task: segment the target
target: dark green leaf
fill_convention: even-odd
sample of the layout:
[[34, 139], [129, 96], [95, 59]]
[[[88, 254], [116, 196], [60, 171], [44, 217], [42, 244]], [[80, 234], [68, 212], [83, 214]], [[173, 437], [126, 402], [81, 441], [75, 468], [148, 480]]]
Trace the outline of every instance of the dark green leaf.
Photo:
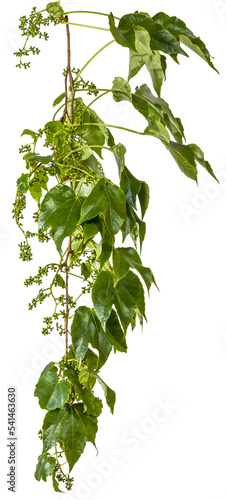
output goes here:
[[84, 242], [85, 244], [88, 240], [93, 238], [100, 230], [101, 225], [100, 224], [99, 218], [98, 216], [84, 223], [84, 228], [83, 226], [84, 232]]
[[57, 373], [57, 371], [58, 371], [56, 366], [55, 366], [54, 362], [51, 362], [46, 365], [46, 366], [42, 371], [40, 375], [40, 379], [42, 375], [49, 372], [52, 373]]
[[126, 166], [121, 173], [120, 186], [121, 188], [124, 192], [126, 196], [128, 202], [136, 209], [136, 198], [141, 188], [141, 181], [137, 180], [127, 168]]
[[140, 258], [136, 250], [131, 247], [127, 248], [121, 247], [123, 248], [118, 248], [114, 250], [113, 258], [113, 262], [115, 278], [115, 284], [125, 276], [128, 272], [130, 267], [136, 269], [142, 277], [146, 285], [148, 290], [150, 289], [152, 283], [155, 283], [154, 277], [150, 269], [143, 266]]
[[81, 305], [75, 312], [71, 328], [72, 343], [79, 366], [81, 365], [81, 362], [87, 351], [91, 336], [95, 330], [95, 326], [93, 322], [92, 311], [87, 307]]
[[112, 414], [114, 413], [114, 408], [116, 400], [116, 394], [113, 390], [109, 388], [105, 382], [98, 376], [97, 377], [97, 378], [102, 388], [103, 389], [107, 404], [108, 405], [110, 409]]
[[55, 1], [57, 2], [52, 2], [47, 4], [46, 9], [48, 13], [53, 15], [58, 18], [58, 17], [62, 17], [62, 16], [64, 12], [61, 6], [60, 5], [60, 1]]
[[100, 266], [100, 270], [108, 260], [110, 257], [113, 250], [113, 239], [106, 226], [105, 221], [102, 221], [102, 228], [101, 233], [102, 237], [101, 242], [101, 253], [99, 258]]
[[71, 386], [69, 382], [64, 380], [60, 380], [57, 374], [52, 372], [48, 372], [43, 374], [36, 385], [34, 395], [39, 398], [39, 404], [42, 409], [53, 410], [56, 408], [62, 408], [67, 400], [70, 392]]
[[170, 141], [170, 144], [168, 144], [164, 143], [167, 149], [168, 149], [178, 165], [181, 171], [188, 177], [196, 181], [197, 183], [197, 169], [196, 165], [194, 152], [192, 148], [191, 147], [187, 145], [183, 145]]
[[92, 333], [90, 342], [93, 348], [98, 350], [99, 354], [98, 369], [99, 369], [104, 365], [108, 358], [112, 349], [112, 345], [107, 338], [106, 334], [103, 330], [101, 326], [100, 322], [96, 315], [94, 311], [92, 311], [93, 322], [94, 322], [95, 327], [95, 331]]
[[112, 91], [113, 97], [116, 102], [121, 102], [119, 101], [125, 100], [131, 102], [132, 102], [132, 98], [130, 85], [127, 81], [120, 77], [116, 77], [113, 82]]
[[122, 331], [116, 312], [112, 309], [110, 316], [107, 321], [106, 326], [106, 334], [108, 339], [115, 348], [116, 349], [121, 352], [127, 352], [127, 346], [123, 331]]
[[101, 178], [96, 184], [90, 194], [85, 200], [82, 206], [81, 211], [81, 217], [79, 223], [80, 224], [83, 222], [93, 219], [101, 213], [104, 215], [106, 212], [108, 204], [106, 193], [105, 180]]
[[18, 189], [21, 194], [25, 194], [28, 190], [29, 186], [29, 178], [28, 174], [22, 174], [17, 180], [17, 185]]
[[203, 151], [195, 144], [189, 144], [189, 147], [192, 148], [193, 151], [195, 155], [195, 160], [202, 165], [213, 178], [218, 182], [219, 182], [213, 171], [211, 166], [208, 161], [205, 160]]
[[88, 415], [91, 415], [98, 416], [101, 414], [102, 410], [102, 401], [98, 398], [96, 398], [90, 390], [82, 387], [77, 373], [74, 369], [70, 368], [66, 369], [63, 375], [67, 376], [70, 381], [75, 388], [78, 398], [82, 400], [84, 404], [84, 408]]
[[139, 279], [133, 272], [129, 271], [125, 277], [120, 280], [117, 284], [115, 288], [115, 297], [114, 302], [125, 333], [131, 321], [134, 313], [135, 306], [137, 307], [144, 318], [145, 316], [145, 310], [144, 291], [141, 283]]
[[39, 217], [39, 229], [45, 231], [50, 225], [52, 229], [52, 236], [56, 244], [58, 252], [62, 255], [61, 245], [66, 236], [71, 236], [75, 230], [79, 219], [80, 211], [80, 202], [72, 189], [65, 185], [61, 185], [53, 188], [46, 194], [42, 202]]
[[137, 236], [138, 237], [139, 235], [140, 245], [140, 250], [142, 249], [142, 245], [145, 237], [146, 231], [146, 223], [141, 220], [140, 220], [132, 206], [128, 202], [127, 204], [127, 215], [126, 220], [122, 228], [123, 240], [124, 241], [126, 237], [130, 234], [130, 235], [136, 245]]
[[[81, 125], [76, 128], [76, 133], [82, 137], [82, 138], [90, 147], [92, 149], [102, 158], [102, 153], [101, 155], [102, 147], [105, 142], [105, 137], [103, 132], [99, 126], [94, 124], [95, 125], [92, 124], [88, 125]], [[95, 146], [101, 146], [99, 147], [93, 147]]]
[[212, 63], [210, 54], [206, 47], [204, 43], [200, 38], [195, 36], [191, 30], [187, 28], [186, 24], [181, 20], [176, 17], [175, 16], [171, 17], [164, 13], [160, 12], [153, 17], [154, 21], [155, 21], [165, 27], [171, 34], [179, 39], [181, 43], [185, 44], [188, 48], [192, 50], [208, 63], [214, 70], [218, 72]]
[[43, 425], [43, 452], [45, 453], [50, 449], [60, 440], [64, 442], [65, 453], [69, 466], [69, 471], [71, 471], [74, 465], [80, 457], [84, 450], [86, 442], [90, 441], [95, 445], [95, 438], [97, 430], [97, 418], [93, 416], [89, 416], [84, 412], [84, 408], [82, 403], [72, 405], [66, 404], [63, 409], [58, 409], [50, 411], [46, 414]]
[[115, 26], [114, 17], [112, 13], [111, 13], [109, 17], [109, 24], [111, 32], [113, 36], [117, 43], [125, 47], [127, 47], [131, 49], [135, 52], [136, 52], [135, 39], [135, 33], [133, 28], [132, 28], [128, 30], [122, 30], [118, 28]]
[[84, 165], [89, 168], [89, 170], [96, 173], [98, 177], [103, 177], [104, 175], [103, 170], [100, 163], [99, 163], [94, 155], [90, 155], [88, 158], [83, 160], [82, 163]]
[[112, 272], [107, 270], [108, 271], [101, 271], [97, 277], [92, 289], [92, 298], [94, 306], [94, 309], [99, 319], [104, 330], [105, 330], [106, 322], [110, 315], [114, 299], [113, 278]]
[[52, 475], [54, 468], [56, 464], [56, 460], [55, 458], [50, 456], [45, 453], [45, 454], [40, 455], [38, 458], [38, 462], [36, 468], [35, 474], [35, 479], [38, 481], [42, 480], [46, 482], [47, 476]]

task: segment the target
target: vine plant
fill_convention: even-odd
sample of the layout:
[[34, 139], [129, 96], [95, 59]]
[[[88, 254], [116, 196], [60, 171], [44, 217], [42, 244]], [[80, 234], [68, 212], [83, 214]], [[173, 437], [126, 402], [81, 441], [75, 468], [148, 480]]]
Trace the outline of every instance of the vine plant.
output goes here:
[[[166, 74], [166, 54], [178, 63], [178, 55], [188, 56], [183, 47], [191, 49], [216, 70], [205, 44], [188, 29], [183, 21], [161, 12], [153, 16], [142, 12], [125, 15], [120, 19], [111, 14], [86, 11], [64, 12], [59, 2], [52, 2], [40, 13], [33, 7], [30, 16], [20, 17], [20, 28], [25, 39], [24, 47], [15, 53], [19, 58], [18, 67], [28, 68], [27, 56], [41, 52], [37, 47], [29, 46], [29, 40], [35, 37], [48, 39], [48, 34], [43, 29], [51, 23], [65, 25], [67, 49], [67, 63], [64, 72], [65, 92], [55, 99], [53, 106], [59, 106], [52, 119], [36, 132], [26, 128], [21, 136], [29, 136], [29, 142], [20, 148], [26, 168], [18, 180], [13, 216], [24, 237], [24, 241], [20, 244], [20, 257], [24, 262], [32, 259], [30, 239], [36, 237], [42, 244], [54, 239], [60, 260], [39, 267], [37, 274], [25, 280], [26, 287], [35, 284], [40, 286], [38, 294], [29, 305], [30, 310], [50, 297], [53, 301], [53, 311], [44, 321], [42, 333], [46, 335], [54, 331], [65, 338], [65, 350], [61, 360], [50, 362], [43, 370], [34, 390], [41, 408], [47, 411], [39, 434], [43, 445], [34, 476], [39, 481], [52, 476], [54, 490], [60, 492], [59, 483], [63, 482], [67, 490], [71, 490], [73, 479], [70, 474], [88, 442], [95, 444], [98, 418], [102, 410], [102, 401], [94, 395], [95, 382], [100, 382], [107, 404], [113, 414], [116, 396], [99, 375], [100, 369], [106, 362], [112, 350], [127, 352], [126, 335], [129, 326], [134, 330], [137, 318], [142, 326], [145, 313], [144, 283], [148, 291], [155, 280], [151, 269], [143, 266], [137, 247], [138, 239], [141, 251], [146, 226], [143, 220], [149, 201], [149, 185], [134, 176], [125, 164], [126, 150], [122, 143], [116, 144], [111, 130], [115, 128], [142, 135], [157, 137], [171, 154], [182, 172], [197, 182], [197, 162], [217, 180], [201, 149], [195, 144], [185, 145], [184, 130], [180, 119], [175, 117], [166, 101], [160, 97], [162, 84]], [[97, 88], [95, 84], [82, 78], [83, 71], [96, 56], [115, 42], [129, 49], [129, 80], [117, 76], [108, 88]], [[95, 102], [110, 93], [116, 102], [125, 100], [147, 119], [147, 126], [144, 132], [102, 122], [92, 107]], [[81, 69], [75, 69], [71, 64], [70, 25], [110, 31], [111, 39], [92, 56]], [[101, 163], [103, 149], [114, 155], [119, 174], [119, 187], [106, 177]], [[69, 22], [69, 17], [78, 13], [105, 16], [110, 25], [102, 28]], [[24, 230], [23, 217], [27, 193], [38, 203], [34, 216], [35, 230]], [[132, 92], [129, 82], [145, 65], [152, 78], [153, 90], [144, 84]], [[82, 304], [81, 298], [86, 294], [92, 294], [92, 308]], [[72, 295], [74, 279], [81, 284], [78, 298]], [[121, 232], [122, 246], [116, 247], [116, 235]], [[131, 237], [133, 246], [124, 246], [127, 235]], [[43, 146], [49, 151], [46, 155], [38, 153]], [[85, 94], [93, 97], [90, 102], [83, 98]]]

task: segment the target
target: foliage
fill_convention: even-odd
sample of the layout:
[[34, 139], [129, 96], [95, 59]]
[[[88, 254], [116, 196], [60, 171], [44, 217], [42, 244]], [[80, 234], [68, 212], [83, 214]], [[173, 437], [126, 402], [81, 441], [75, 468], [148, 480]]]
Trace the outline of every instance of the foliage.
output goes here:
[[[20, 245], [20, 256], [25, 262], [33, 259], [29, 240], [36, 236], [41, 244], [54, 240], [59, 260], [38, 268], [37, 274], [26, 279], [25, 286], [39, 285], [38, 295], [28, 304], [31, 310], [51, 297], [54, 306], [52, 314], [44, 319], [42, 334], [48, 335], [54, 330], [65, 337], [65, 352], [61, 360], [49, 363], [42, 372], [34, 390], [41, 408], [47, 411], [39, 435], [44, 445], [36, 468], [35, 479], [45, 481], [51, 474], [54, 490], [58, 492], [60, 480], [69, 491], [73, 482], [70, 473], [83, 452], [87, 442], [95, 443], [99, 415], [102, 410], [102, 401], [93, 394], [96, 381], [100, 383], [109, 409], [113, 414], [116, 395], [100, 377], [99, 372], [112, 351], [127, 352], [126, 336], [129, 327], [135, 328], [137, 318], [141, 325], [146, 318], [144, 284], [148, 292], [152, 284], [157, 286], [151, 269], [143, 265], [138, 250], [138, 239], [141, 248], [145, 237], [146, 225], [143, 219], [149, 204], [149, 188], [145, 181], [137, 179], [125, 164], [126, 149], [122, 143], [116, 144], [110, 129], [116, 128], [142, 135], [153, 136], [160, 140], [170, 153], [182, 172], [197, 182], [197, 162], [216, 178], [200, 147], [194, 144], [185, 144], [184, 130], [181, 120], [173, 114], [168, 104], [161, 96], [161, 89], [166, 73], [166, 55], [178, 63], [178, 56], [188, 57], [187, 47], [195, 52], [215, 70], [209, 53], [204, 43], [189, 30], [183, 21], [160, 12], [153, 17], [142, 12], [124, 15], [117, 24], [115, 16], [99, 13], [109, 18], [109, 28], [104, 28], [114, 37], [80, 69], [71, 68], [70, 49], [69, 13], [64, 12], [59, 2], [51, 2], [42, 13], [33, 8], [29, 17], [20, 17], [20, 29], [26, 38], [23, 48], [16, 53], [20, 60], [17, 66], [27, 68], [31, 62], [24, 62], [24, 57], [39, 53], [39, 48], [27, 46], [29, 39], [35, 37], [48, 39], [48, 34], [41, 31], [44, 26], [65, 24], [68, 49], [67, 66], [63, 73], [66, 91], [54, 99], [53, 106], [58, 108], [53, 118], [36, 131], [25, 129], [21, 135], [28, 137], [28, 142], [19, 149], [26, 165], [17, 182], [17, 192], [12, 214], [25, 239]], [[89, 62], [114, 41], [129, 50], [129, 66], [128, 81], [119, 76], [115, 78], [109, 89], [98, 89], [94, 83], [83, 81], [82, 72]], [[148, 122], [144, 132], [114, 125], [106, 125], [98, 116], [92, 106], [95, 101], [110, 93], [115, 102], [128, 101], [136, 113], [141, 113]], [[105, 150], [114, 155], [119, 175], [119, 186], [105, 176], [101, 155]], [[35, 231], [25, 230], [23, 226], [24, 212], [29, 194], [38, 206], [34, 214]], [[133, 91], [129, 82], [145, 65], [152, 78], [153, 90], [144, 83]], [[78, 297], [69, 294], [69, 279], [82, 284]], [[130, 236], [130, 246], [116, 246], [116, 238], [120, 233], [123, 243]], [[81, 304], [80, 298], [90, 293], [90, 307]], [[87, 103], [83, 93], [95, 96], [93, 101]], [[68, 464], [68, 474], [62, 467], [63, 456]], [[46, 155], [38, 153], [43, 146], [48, 150]], [[69, 332], [71, 336], [70, 346], [68, 340]]]

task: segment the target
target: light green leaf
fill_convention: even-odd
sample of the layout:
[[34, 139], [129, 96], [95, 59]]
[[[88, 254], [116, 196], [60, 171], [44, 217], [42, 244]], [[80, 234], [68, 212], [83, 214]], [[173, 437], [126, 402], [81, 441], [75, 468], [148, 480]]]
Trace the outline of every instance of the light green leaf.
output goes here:
[[71, 236], [75, 230], [80, 216], [80, 202], [72, 189], [65, 185], [61, 185], [53, 188], [46, 194], [42, 202], [39, 217], [39, 229], [45, 231], [50, 225], [52, 229], [52, 236], [56, 244], [58, 252], [62, 255], [61, 245], [66, 236]]
[[119, 174], [120, 177], [121, 175], [121, 173], [125, 167], [125, 157], [126, 149], [124, 145], [120, 143], [112, 147], [112, 148], [118, 168]]
[[39, 183], [37, 182], [33, 182], [32, 180], [32, 184], [29, 186], [29, 190], [31, 195], [38, 204], [40, 203], [40, 200], [42, 196], [42, 189]]
[[54, 362], [51, 362], [46, 365], [46, 366], [42, 371], [40, 375], [40, 379], [42, 375], [49, 372], [52, 373], [57, 373], [57, 371], [58, 371], [56, 366], [55, 366]]
[[84, 408], [88, 415], [93, 415], [98, 417], [101, 414], [103, 405], [102, 406], [102, 401], [98, 398], [94, 396], [94, 395], [89, 389], [85, 388], [83, 388], [79, 380], [78, 374], [77, 373], [74, 369], [70, 368], [66, 369], [63, 374], [67, 377], [75, 388], [78, 398], [82, 400], [84, 404]]
[[158, 52], [160, 51], [154, 51], [152, 56], [148, 57], [145, 58], [145, 64], [151, 76], [154, 88], [158, 96], [160, 97], [161, 89], [165, 76], [166, 70], [166, 57], [163, 55]]
[[143, 55], [152, 55], [153, 53], [150, 47], [150, 43], [151, 41], [150, 36], [146, 29], [141, 27], [142, 26], [134, 26], [135, 36], [135, 44], [138, 54]]
[[56, 282], [60, 287], [64, 289], [66, 288], [66, 284], [63, 278], [60, 274], [57, 274], [55, 278]]
[[109, 388], [105, 382], [97, 375], [97, 378], [102, 388], [103, 389], [107, 404], [108, 405], [110, 409], [112, 414], [114, 413], [114, 408], [116, 400], [116, 394], [113, 390]]
[[119, 102], [125, 100], [131, 102], [132, 102], [131, 89], [129, 84], [127, 81], [120, 77], [116, 77], [113, 81], [112, 91], [113, 97], [116, 102]]
[[53, 487], [56, 492], [59, 492], [64, 493], [62, 492], [64, 491], [60, 490], [58, 481], [56, 479], [56, 472], [57, 474], [56, 470], [54, 470], [52, 476], [52, 481]]
[[56, 464], [56, 458], [52, 457], [45, 453], [45, 454], [40, 455], [38, 458], [38, 462], [36, 468], [35, 474], [35, 479], [38, 481], [42, 480], [46, 482], [47, 476], [52, 475], [54, 468]]
[[37, 140], [38, 134], [33, 131], [29, 129], [24, 129], [24, 130], [21, 135], [21, 136], [26, 135], [30, 135], [33, 139], [35, 141]]
[[47, 372], [42, 375], [36, 385], [34, 396], [37, 396], [39, 399], [39, 404], [42, 409], [53, 410], [56, 408], [62, 408], [67, 400], [70, 392], [71, 386], [69, 382], [64, 380], [60, 380], [57, 374], [51, 372]]
[[60, 440], [64, 442], [65, 453], [69, 466], [69, 472], [71, 471], [74, 465], [78, 460], [83, 452], [87, 441], [91, 441], [95, 446], [95, 438], [97, 430], [97, 418], [84, 412], [84, 407], [82, 403], [75, 404], [66, 404], [63, 409], [56, 409], [48, 412], [45, 417], [43, 425], [43, 453], [45, 453], [49, 450]]
[[65, 97], [65, 92], [61, 94], [54, 100], [53, 104], [53, 108], [54, 107], [60, 103]]
[[57, 2], [51, 2], [47, 4], [46, 9], [48, 13], [53, 15], [58, 18], [62, 16], [64, 12], [61, 6], [60, 5], [60, 1], [55, 1]]
[[127, 346], [124, 334], [121, 328], [116, 312], [112, 309], [110, 316], [107, 321], [106, 326], [106, 334], [108, 339], [117, 350], [121, 352], [127, 352]]
[[21, 194], [25, 194], [28, 190], [29, 186], [29, 178], [28, 174], [21, 174], [20, 178], [17, 179], [17, 185], [18, 189]]
[[131, 321], [134, 313], [135, 307], [137, 307], [141, 314], [145, 317], [145, 310], [144, 291], [141, 283], [139, 279], [133, 272], [129, 271], [124, 278], [121, 279], [117, 284], [115, 288], [115, 297], [114, 302], [125, 333]]
[[39, 155], [35, 155], [29, 158], [30, 163], [31, 162], [35, 161], [36, 162], [42, 163], [43, 164], [47, 164], [53, 161], [53, 157], [51, 155], [43, 156]]
[[99, 319], [104, 330], [106, 326], [106, 322], [110, 315], [114, 299], [113, 278], [112, 272], [107, 270], [108, 271], [101, 271], [98, 275], [94, 283], [92, 290], [92, 298], [94, 306], [94, 309]]
[[81, 365], [81, 362], [87, 351], [91, 336], [95, 330], [95, 326], [93, 320], [92, 313], [90, 309], [84, 306], [80, 306], [82, 307], [77, 308], [75, 312], [71, 328], [72, 343], [79, 366]]

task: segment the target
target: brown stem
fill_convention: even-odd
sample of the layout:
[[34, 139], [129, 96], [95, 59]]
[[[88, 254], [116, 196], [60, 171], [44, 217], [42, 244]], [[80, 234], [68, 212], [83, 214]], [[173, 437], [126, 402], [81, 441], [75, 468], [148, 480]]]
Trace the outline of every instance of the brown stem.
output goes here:
[[[70, 121], [72, 125], [74, 121], [73, 112], [75, 91], [73, 78], [71, 70], [71, 56], [70, 35], [70, 31], [69, 26], [70, 25], [66, 24], [67, 46], [67, 64], [65, 80], [65, 105], [64, 112], [63, 116], [61, 120], [63, 122], [68, 114], [67, 110], [68, 98], [68, 91], [67, 87], [68, 83], [68, 77], [70, 82], [72, 98], [71, 101], [71, 106]], [[65, 322], [65, 356], [68, 360], [68, 325], [69, 307], [68, 303], [69, 289], [68, 285], [69, 277], [68, 262], [69, 256], [72, 252], [71, 245], [71, 237], [69, 237], [69, 242], [68, 249], [64, 263], [66, 276], [66, 291]], [[68, 16], [64, 16], [64, 21], [68, 22]], [[70, 181], [70, 188], [73, 189], [73, 185]]]

